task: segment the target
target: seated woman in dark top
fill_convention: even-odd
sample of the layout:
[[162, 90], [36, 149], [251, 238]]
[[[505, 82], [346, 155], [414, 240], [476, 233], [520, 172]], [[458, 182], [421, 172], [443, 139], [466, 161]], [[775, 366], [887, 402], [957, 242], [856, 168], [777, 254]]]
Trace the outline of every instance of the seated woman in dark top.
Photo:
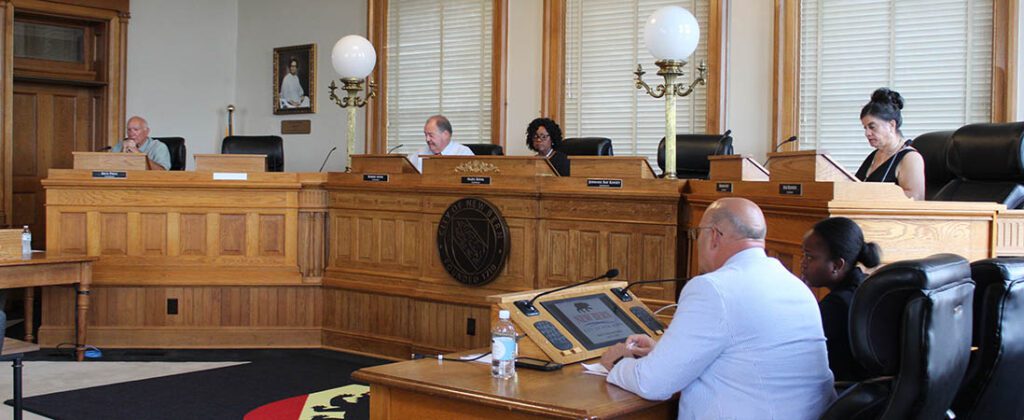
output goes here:
[[820, 221], [806, 234], [803, 241], [802, 278], [810, 287], [826, 287], [831, 291], [819, 304], [827, 347], [829, 364], [836, 381], [858, 381], [867, 378], [864, 368], [852, 357], [848, 327], [849, 312], [855, 290], [866, 277], [856, 263], [860, 263], [869, 268], [877, 266], [880, 261], [880, 250], [876, 243], [865, 243], [862, 231], [856, 223], [845, 217], [835, 217]]
[[879, 88], [872, 94], [871, 99], [863, 108], [860, 115], [865, 135], [869, 143], [875, 150], [863, 162], [856, 174], [859, 180], [869, 182], [894, 182], [903, 189], [905, 194], [914, 200], [923, 200], [925, 192], [924, 158], [914, 149], [908, 145], [900, 129], [902, 122], [901, 110], [904, 105], [903, 97], [897, 92], [884, 88]]
[[529, 148], [537, 153], [538, 156], [547, 158], [560, 176], [570, 176], [570, 165], [568, 156], [554, 149], [561, 145], [562, 141], [562, 133], [558, 124], [552, 120], [547, 118], [537, 118], [530, 123], [527, 129], [526, 143]]

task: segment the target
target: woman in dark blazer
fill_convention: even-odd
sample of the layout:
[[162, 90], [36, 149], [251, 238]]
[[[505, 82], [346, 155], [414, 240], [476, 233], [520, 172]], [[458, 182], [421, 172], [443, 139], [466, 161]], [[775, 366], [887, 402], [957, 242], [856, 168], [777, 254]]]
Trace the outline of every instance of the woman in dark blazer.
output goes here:
[[880, 261], [880, 250], [876, 242], [865, 243], [862, 231], [854, 221], [843, 217], [835, 217], [820, 221], [806, 234], [803, 241], [802, 278], [808, 286], [829, 288], [830, 292], [819, 304], [828, 354], [829, 364], [836, 381], [858, 381], [866, 379], [865, 369], [853, 358], [848, 328], [850, 307], [855, 292], [866, 276], [856, 264], [860, 263], [869, 268], [877, 266]]
[[562, 132], [558, 124], [552, 120], [547, 118], [537, 118], [530, 123], [527, 129], [526, 143], [529, 148], [537, 153], [537, 155], [548, 159], [551, 164], [556, 170], [560, 176], [570, 176], [570, 165], [568, 156], [556, 150], [562, 144]]

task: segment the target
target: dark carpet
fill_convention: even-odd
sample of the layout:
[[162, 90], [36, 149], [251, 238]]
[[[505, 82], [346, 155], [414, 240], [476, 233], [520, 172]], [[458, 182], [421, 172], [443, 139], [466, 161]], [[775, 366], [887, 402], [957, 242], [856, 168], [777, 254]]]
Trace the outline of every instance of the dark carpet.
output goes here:
[[[25, 410], [56, 419], [242, 419], [245, 414], [258, 407], [288, 398], [352, 384], [351, 373], [363, 367], [389, 363], [382, 360], [326, 350], [311, 349], [307, 350], [105, 350], [103, 361], [250, 361], [243, 365], [43, 395], [24, 399]], [[58, 351], [42, 351], [25, 360], [65, 360]], [[368, 418], [368, 413], [349, 412], [345, 419]]]

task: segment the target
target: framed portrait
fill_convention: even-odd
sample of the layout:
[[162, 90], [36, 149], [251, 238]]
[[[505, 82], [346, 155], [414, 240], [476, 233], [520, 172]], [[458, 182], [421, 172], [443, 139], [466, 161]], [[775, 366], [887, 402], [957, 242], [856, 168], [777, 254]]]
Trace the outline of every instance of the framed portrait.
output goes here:
[[274, 114], [293, 114], [316, 113], [316, 44], [311, 44], [274, 48], [273, 92]]

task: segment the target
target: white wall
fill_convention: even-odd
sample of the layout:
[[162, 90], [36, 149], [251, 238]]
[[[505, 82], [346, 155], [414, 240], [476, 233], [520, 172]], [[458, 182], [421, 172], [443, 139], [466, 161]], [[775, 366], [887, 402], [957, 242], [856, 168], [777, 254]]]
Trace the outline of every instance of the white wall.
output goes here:
[[1018, 38], [1017, 42], [1018, 50], [1017, 77], [1017, 111], [1016, 121], [1024, 121], [1024, 27], [1020, 27], [1020, 22], [1024, 22], [1024, 7], [1018, 7]]
[[[334, 146], [338, 147], [328, 162], [325, 171], [344, 171], [346, 159], [347, 111], [330, 102], [327, 87], [332, 79], [338, 79], [330, 60], [331, 50], [335, 42], [343, 36], [351, 34], [367, 35], [366, 24], [366, 0], [305, 0], [301, 2], [283, 2], [275, 0], [245, 0], [238, 3], [238, 36], [236, 88], [237, 92], [235, 133], [245, 135], [280, 135], [281, 120], [311, 120], [311, 135], [282, 135], [285, 147], [285, 170], [291, 172], [310, 172], [318, 170], [328, 151]], [[273, 115], [273, 48], [314, 43], [317, 49], [316, 114]], [[364, 145], [365, 108], [357, 110], [355, 153], [362, 153]], [[378, 55], [384, 50], [378, 46]]]
[[774, 4], [766, 1], [732, 1], [728, 20], [725, 24], [728, 35], [728, 47], [725, 107], [725, 128], [731, 129], [736, 153], [753, 155], [759, 162], [764, 162], [771, 142], [772, 116], [772, 69]]
[[508, 62], [507, 75], [506, 142], [505, 149], [507, 155], [532, 155], [525, 142], [525, 132], [528, 125], [533, 119], [539, 117], [541, 105], [542, 59], [543, 0], [517, 0], [509, 2], [508, 25]]
[[152, 136], [179, 136], [185, 138], [189, 155], [188, 168], [194, 168], [193, 154], [219, 152], [219, 144], [226, 128], [226, 107], [235, 97], [238, 0], [178, 0], [174, 1], [134, 0], [131, 6], [132, 17], [129, 22], [127, 61], [127, 114], [142, 116], [149, 121]]

